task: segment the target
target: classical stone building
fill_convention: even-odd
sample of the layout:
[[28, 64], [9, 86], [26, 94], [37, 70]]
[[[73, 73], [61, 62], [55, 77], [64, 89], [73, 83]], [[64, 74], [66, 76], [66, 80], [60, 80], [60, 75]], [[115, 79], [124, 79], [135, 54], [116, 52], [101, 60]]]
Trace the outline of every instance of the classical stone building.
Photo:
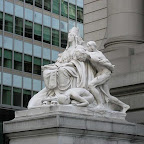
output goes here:
[[115, 66], [115, 71], [110, 82], [109, 81], [109, 86], [111, 90], [111, 94], [117, 97], [123, 101], [131, 106], [130, 110], [128, 111], [127, 120], [130, 121], [140, 123], [144, 123], [144, 43], [144, 0], [84, 0], [84, 37], [85, 41], [93, 40], [97, 42], [98, 47], [104, 52], [107, 57]]

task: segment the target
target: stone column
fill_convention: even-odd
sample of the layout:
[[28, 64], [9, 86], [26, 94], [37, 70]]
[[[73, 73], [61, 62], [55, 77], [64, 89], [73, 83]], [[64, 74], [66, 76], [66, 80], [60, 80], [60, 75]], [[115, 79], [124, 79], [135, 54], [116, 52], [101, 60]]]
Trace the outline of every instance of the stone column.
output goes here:
[[144, 43], [144, 0], [108, 0], [108, 20], [107, 37], [107, 41], [105, 44], [105, 48], [115, 46], [118, 44], [126, 44], [124, 43], [131, 44], [139, 44]]

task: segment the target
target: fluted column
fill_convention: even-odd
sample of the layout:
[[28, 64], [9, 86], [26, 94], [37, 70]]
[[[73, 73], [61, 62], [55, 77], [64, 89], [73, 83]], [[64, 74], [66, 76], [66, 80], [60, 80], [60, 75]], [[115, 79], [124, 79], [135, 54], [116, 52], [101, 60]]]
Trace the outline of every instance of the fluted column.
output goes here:
[[144, 0], [108, 0], [108, 19], [107, 36], [107, 40], [105, 44], [105, 48], [106, 48], [119, 44], [126, 44], [124, 43], [133, 44], [137, 44], [144, 43]]

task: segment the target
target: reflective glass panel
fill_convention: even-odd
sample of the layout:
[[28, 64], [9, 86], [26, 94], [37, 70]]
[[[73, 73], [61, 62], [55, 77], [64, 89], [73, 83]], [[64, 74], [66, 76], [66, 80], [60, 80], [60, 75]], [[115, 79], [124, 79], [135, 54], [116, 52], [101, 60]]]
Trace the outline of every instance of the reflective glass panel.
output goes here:
[[22, 41], [15, 39], [14, 42], [15, 42], [14, 46], [14, 50], [18, 52], [21, 52], [22, 54], [22, 47], [23, 49], [22, 45]]
[[61, 32], [61, 46], [62, 48], [66, 48], [67, 44], [67, 40], [68, 34], [64, 32]]
[[26, 3], [33, 5], [33, 0], [25, 0]]
[[41, 59], [36, 57], [34, 57], [34, 67], [33, 71], [34, 69], [33, 73], [36, 74], [41, 75]]
[[55, 18], [52, 18], [52, 28], [59, 30], [59, 20]]
[[48, 43], [50, 44], [51, 40], [51, 29], [49, 27], [45, 27], [44, 25], [43, 30], [43, 42]]
[[60, 30], [64, 32], [65, 32], [69, 31], [67, 29], [67, 24], [68, 26], [67, 22], [61, 21], [60, 22]]
[[30, 56], [25, 54], [24, 57], [24, 71], [27, 72], [32, 73], [32, 56]]
[[80, 32], [80, 36], [83, 37], [83, 24], [79, 23], [77, 23], [77, 27], [79, 28]]
[[51, 17], [46, 15], [43, 15], [43, 22], [44, 26], [52, 27], [51, 26]]
[[24, 53], [30, 55], [32, 55], [32, 44], [24, 42]]
[[15, 16], [23, 18], [23, 7], [19, 6], [20, 5], [15, 5]]
[[77, 6], [78, 6], [83, 8], [83, 0], [77, 0]]
[[43, 48], [43, 58], [46, 59], [50, 60], [50, 49], [46, 48]]
[[76, 18], [76, 6], [72, 4], [69, 4], [69, 18], [75, 20]]
[[34, 56], [42, 58], [41, 57], [41, 52], [42, 48], [40, 46], [34, 45]]
[[22, 88], [22, 77], [17, 75], [13, 75], [13, 86], [15, 87]]
[[35, 0], [35, 6], [40, 7], [38, 8], [42, 8], [42, 0]]
[[68, 3], [64, 1], [61, 1], [61, 15], [65, 17], [68, 17]]
[[26, 89], [31, 90], [32, 86], [31, 88], [32, 80], [31, 78], [23, 77], [23, 88]]
[[10, 14], [5, 14], [5, 31], [11, 32], [12, 34], [13, 30], [13, 16], [9, 15]]
[[59, 46], [59, 31], [54, 29], [52, 29], [52, 45]]
[[40, 41], [41, 41], [42, 33], [42, 26], [38, 24], [35, 23], [34, 26], [34, 39]]
[[2, 99], [2, 104], [12, 105], [11, 104], [11, 87], [7, 86], [3, 86], [3, 90]]
[[11, 68], [12, 68], [12, 51], [4, 49], [4, 67]]
[[39, 24], [42, 24], [42, 14], [38, 12], [35, 12], [34, 15], [34, 21]]
[[29, 9], [25, 8], [25, 19], [31, 21], [33, 21], [33, 11]]
[[22, 89], [16, 88], [14, 86], [13, 91], [13, 105], [16, 106], [21, 106], [21, 97]]
[[83, 8], [77, 7], [77, 21], [83, 23]]
[[0, 30], [4, 29], [3, 28], [3, 14], [4, 13], [0, 12]]
[[38, 91], [42, 90], [41, 89], [41, 81], [39, 80], [35, 80], [34, 78], [33, 83], [33, 90]]
[[3, 84], [6, 85], [11, 86], [12, 84], [12, 75], [8, 73], [3, 73]]
[[32, 33], [33, 29], [32, 24], [33, 26], [32, 22], [28, 21], [25, 21], [25, 37], [32, 38]]
[[17, 34], [23, 36], [23, 19], [21, 18], [15, 17], [15, 34]]
[[5, 1], [5, 13], [7, 13], [13, 15], [13, 4], [9, 2]]
[[23, 90], [23, 107], [27, 107], [28, 105], [28, 103], [31, 98], [31, 91], [29, 90]]
[[[2, 48], [0, 48], [0, 67], [2, 64]], [[1, 75], [0, 74], [0, 76], [1, 76]]]
[[14, 52], [14, 69], [21, 71], [22, 71], [22, 54], [17, 52]]
[[50, 11], [51, 11], [51, 0], [44, 0], [44, 9]]
[[52, 61], [56, 61], [58, 57], [59, 52], [54, 50], [52, 50]]
[[0, 11], [3, 11], [3, 0], [0, 0]]
[[53, 0], [53, 11], [51, 12], [58, 14], [59, 14], [60, 6], [60, 0]]
[[4, 48], [6, 48], [12, 50], [13, 44], [13, 39], [8, 37], [4, 37]]

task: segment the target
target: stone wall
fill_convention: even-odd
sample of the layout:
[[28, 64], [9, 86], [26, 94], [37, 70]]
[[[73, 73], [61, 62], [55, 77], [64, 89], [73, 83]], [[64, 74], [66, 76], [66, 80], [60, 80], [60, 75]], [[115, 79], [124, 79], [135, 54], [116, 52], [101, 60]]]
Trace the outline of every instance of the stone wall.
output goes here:
[[106, 34], [107, 20], [107, 0], [85, 0], [84, 3], [84, 39], [87, 41], [92, 40], [96, 41], [98, 46], [101, 46], [100, 49], [103, 49], [103, 44], [106, 38]]
[[[93, 40], [97, 42], [101, 49], [109, 60], [115, 65], [115, 70], [109, 83], [109, 87], [111, 88], [111, 93], [116, 96], [121, 100], [131, 106], [130, 110], [128, 112], [127, 120], [130, 121], [140, 123], [144, 123], [144, 43], [143, 45], [144, 39], [144, 6], [143, 8], [144, 1], [140, 0], [139, 1], [131, 0], [85, 0], [84, 11], [84, 35], [85, 41]], [[114, 19], [119, 16], [121, 20], [119, 23]], [[123, 15], [124, 12], [130, 15], [125, 18], [125, 14]], [[103, 43], [100, 42], [104, 39]], [[129, 17], [130, 19], [131, 22], [129, 22]]]

